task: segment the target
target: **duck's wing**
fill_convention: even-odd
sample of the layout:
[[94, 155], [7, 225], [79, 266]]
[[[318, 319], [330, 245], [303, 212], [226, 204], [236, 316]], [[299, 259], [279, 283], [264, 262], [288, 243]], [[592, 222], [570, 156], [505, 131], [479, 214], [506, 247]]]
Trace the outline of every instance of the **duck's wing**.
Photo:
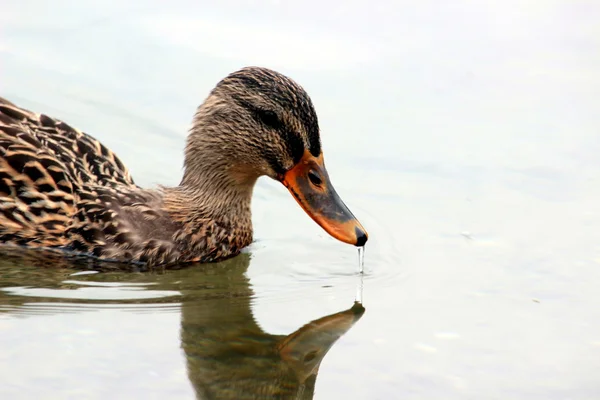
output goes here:
[[103, 186], [124, 185], [135, 185], [128, 170], [114, 152], [110, 150], [90, 135], [78, 130], [59, 120], [43, 114], [38, 114], [19, 107], [0, 96], [0, 128], [3, 138], [7, 138], [15, 143], [25, 142], [38, 151], [42, 150], [53, 156], [64, 165], [73, 178], [82, 183], [97, 184]]
[[93, 186], [110, 188], [136, 187], [127, 169], [114, 153], [92, 137], [58, 120], [23, 109], [0, 97], [0, 242], [45, 246], [59, 246], [68, 244], [63, 234], [78, 209], [79, 194]]

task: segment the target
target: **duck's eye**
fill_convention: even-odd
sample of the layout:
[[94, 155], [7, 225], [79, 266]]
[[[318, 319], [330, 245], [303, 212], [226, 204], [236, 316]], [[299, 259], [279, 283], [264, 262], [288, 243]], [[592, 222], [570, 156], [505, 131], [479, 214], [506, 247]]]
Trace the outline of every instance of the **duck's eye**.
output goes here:
[[275, 112], [268, 110], [258, 110], [257, 114], [261, 122], [266, 125], [273, 128], [279, 128], [281, 124], [280, 120], [278, 116]]
[[310, 170], [308, 173], [308, 177], [312, 184], [318, 187], [321, 186], [322, 182], [322, 180], [318, 174], [318, 173], [313, 170]]

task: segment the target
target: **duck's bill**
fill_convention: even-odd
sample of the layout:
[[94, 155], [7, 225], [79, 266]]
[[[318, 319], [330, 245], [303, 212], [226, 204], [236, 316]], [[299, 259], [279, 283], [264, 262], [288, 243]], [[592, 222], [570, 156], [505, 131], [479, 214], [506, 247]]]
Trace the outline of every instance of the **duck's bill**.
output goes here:
[[307, 151], [298, 164], [284, 174], [282, 182], [287, 188], [308, 215], [333, 237], [343, 242], [358, 246], [363, 246], [368, 238], [367, 232], [337, 194], [331, 183], [324, 165], [322, 153], [319, 157], [314, 157]]

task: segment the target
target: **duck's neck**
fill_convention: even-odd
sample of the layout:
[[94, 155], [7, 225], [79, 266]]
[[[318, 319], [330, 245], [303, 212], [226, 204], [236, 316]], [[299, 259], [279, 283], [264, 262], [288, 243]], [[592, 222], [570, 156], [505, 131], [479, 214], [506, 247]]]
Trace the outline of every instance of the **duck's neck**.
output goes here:
[[258, 177], [243, 173], [246, 169], [228, 163], [227, 158], [218, 151], [197, 145], [194, 149], [197, 154], [187, 154], [184, 175], [179, 186], [165, 189], [163, 201], [164, 207], [173, 220], [183, 225], [182, 230], [191, 232], [196, 231], [209, 221], [224, 229], [220, 234], [225, 234], [239, 246], [245, 247], [252, 239], [251, 202], [253, 189]]
[[208, 219], [212, 220], [224, 226], [252, 231], [251, 218], [251, 201], [254, 183], [243, 185], [237, 185], [218, 175], [207, 174], [203, 176], [195, 176], [192, 181], [184, 179], [178, 187], [164, 189], [164, 206], [174, 220], [184, 223], [194, 223]]
[[198, 109], [192, 123], [192, 128], [188, 136], [185, 152], [184, 173], [181, 184], [177, 187], [164, 190], [164, 207], [174, 221], [183, 224], [183, 231], [196, 231], [209, 221], [222, 228], [221, 234], [227, 235], [228, 239], [243, 247], [249, 244], [252, 238], [251, 205], [252, 192], [257, 179], [261, 174], [248, 156], [248, 144], [244, 141], [240, 141], [230, 124], [225, 124], [218, 118], [220, 110], [228, 109], [226, 104], [216, 96], [210, 96]]

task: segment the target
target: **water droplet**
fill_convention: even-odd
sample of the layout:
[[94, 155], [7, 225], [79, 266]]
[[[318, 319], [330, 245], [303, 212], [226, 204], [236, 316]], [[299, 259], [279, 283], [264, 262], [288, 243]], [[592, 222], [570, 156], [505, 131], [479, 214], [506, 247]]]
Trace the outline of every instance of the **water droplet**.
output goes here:
[[363, 304], [363, 276], [361, 273], [359, 282], [357, 286], [355, 299], [355, 303], [362, 304]]
[[359, 267], [358, 271], [360, 276], [360, 278], [359, 282], [357, 286], [355, 301], [357, 303], [362, 304], [363, 300], [363, 287], [364, 265], [364, 246], [359, 246], [358, 249], [359, 263]]
[[358, 246], [359, 265], [359, 273], [362, 274], [364, 273], [364, 255], [365, 249], [364, 251], [364, 246], [360, 246], [359, 248]]

